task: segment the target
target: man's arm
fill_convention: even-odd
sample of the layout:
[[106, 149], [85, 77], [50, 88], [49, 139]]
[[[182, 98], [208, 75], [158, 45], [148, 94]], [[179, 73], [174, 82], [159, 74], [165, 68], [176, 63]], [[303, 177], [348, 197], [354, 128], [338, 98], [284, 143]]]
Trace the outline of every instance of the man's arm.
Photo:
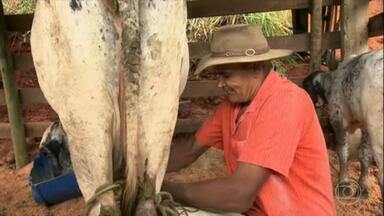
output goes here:
[[247, 211], [252, 205], [259, 191], [268, 178], [271, 173], [270, 170], [256, 165], [239, 162], [237, 164], [237, 170], [230, 176], [222, 178], [195, 183], [178, 183], [164, 182], [162, 189], [171, 193], [176, 201], [180, 202], [183, 204], [211, 211], [221, 212], [235, 212], [242, 213]]
[[167, 172], [171, 172], [176, 171], [189, 165], [193, 162], [210, 147], [210, 146], [199, 143], [196, 139], [192, 140], [188, 142], [180, 143], [175, 143], [175, 144], [171, 146], [171, 150], [167, 169]]

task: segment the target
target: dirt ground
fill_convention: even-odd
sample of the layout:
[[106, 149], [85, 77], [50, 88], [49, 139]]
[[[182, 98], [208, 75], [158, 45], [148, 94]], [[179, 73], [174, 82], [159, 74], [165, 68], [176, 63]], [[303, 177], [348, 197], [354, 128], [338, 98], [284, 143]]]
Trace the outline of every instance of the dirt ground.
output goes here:
[[[12, 144], [10, 140], [0, 139], [0, 216], [57, 216], [64, 216], [69, 215], [74, 216], [81, 215], [84, 204], [84, 201], [79, 197], [54, 206], [48, 207], [40, 206], [33, 201], [28, 183], [28, 178], [31, 167], [31, 164], [19, 170], [15, 170], [14, 158], [12, 150]], [[371, 166], [369, 173], [370, 191], [368, 199], [357, 199], [353, 198], [349, 200], [341, 199], [335, 195], [335, 202], [337, 206], [338, 215], [358, 216], [363, 215], [382, 215], [383, 211], [383, 204], [378, 184], [375, 176], [378, 170], [375, 166]], [[184, 169], [177, 173], [171, 173], [166, 176], [167, 179], [182, 182], [191, 182], [218, 177], [225, 176], [225, 166], [222, 153], [212, 149], [207, 152], [192, 165], [188, 168]], [[214, 97], [203, 99], [184, 99], [179, 112], [179, 118], [205, 118], [213, 112], [215, 106], [220, 102], [220, 98]], [[58, 119], [57, 115], [48, 105], [42, 104], [36, 104], [23, 107], [23, 117], [25, 122], [53, 121]], [[15, 71], [16, 83], [19, 88], [33, 88], [38, 86], [37, 78], [33, 70], [28, 70], [24, 71]], [[30, 47], [28, 43], [23, 43], [23, 36], [15, 34], [9, 38], [12, 52], [30, 52]], [[337, 184], [338, 163], [336, 153], [332, 150], [328, 150], [329, 154], [329, 160], [332, 172], [332, 177], [335, 188]], [[39, 138], [28, 138], [27, 143], [31, 160], [38, 151]], [[383, 11], [383, 0], [375, 0], [370, 2], [370, 17]], [[369, 46], [371, 50], [379, 49], [383, 49], [383, 36], [369, 38]], [[349, 174], [356, 182], [359, 175], [359, 163], [356, 160], [349, 165]], [[289, 69], [291, 75], [300, 76], [307, 73], [308, 69], [308, 65], [303, 65]], [[7, 112], [5, 106], [0, 106], [0, 123], [8, 122]], [[178, 137], [177, 142], [185, 142], [193, 136], [185, 134]], [[332, 146], [332, 135], [324, 128], [327, 141], [327, 145]], [[1, 81], [0, 83], [0, 89], [3, 88]], [[189, 79], [195, 79], [194, 76]]]
[[[31, 168], [31, 164], [19, 170], [15, 170], [11, 147], [11, 142], [8, 140], [0, 140], [0, 155], [2, 155], [0, 162], [0, 216], [23, 216], [27, 215], [34, 216], [65, 216], [70, 215], [74, 216], [81, 215], [84, 206], [84, 202], [81, 197], [70, 200], [50, 207], [46, 207], [36, 204], [32, 199], [31, 192], [27, 182], [29, 174]], [[180, 182], [192, 182], [225, 176], [225, 165], [221, 151], [211, 149], [189, 167], [176, 173], [171, 173], [167, 175], [166, 179]], [[382, 200], [380, 196], [380, 190], [374, 175], [377, 174], [377, 167], [371, 167], [369, 171], [370, 193], [368, 199], [362, 200], [354, 198], [350, 200], [340, 199], [335, 195], [335, 202], [337, 206], [338, 215], [344, 216], [377, 215], [382, 215]], [[337, 179], [338, 165], [336, 153], [329, 149], [329, 155], [333, 181], [335, 186]], [[349, 171], [351, 178], [357, 181], [359, 173], [359, 162], [352, 162], [349, 167]], [[37, 144], [36, 140], [30, 140], [29, 145], [31, 152], [35, 152]], [[185, 141], [191, 137], [189, 134], [178, 141]]]

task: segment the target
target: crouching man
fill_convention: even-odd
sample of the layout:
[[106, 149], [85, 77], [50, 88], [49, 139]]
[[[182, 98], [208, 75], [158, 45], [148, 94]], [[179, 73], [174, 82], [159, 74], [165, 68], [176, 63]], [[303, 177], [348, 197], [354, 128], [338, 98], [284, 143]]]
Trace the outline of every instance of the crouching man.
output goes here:
[[211, 54], [200, 61], [195, 73], [197, 74], [209, 67], [219, 75], [218, 84], [226, 94], [226, 99], [217, 108], [216, 112], [202, 126], [196, 135], [193, 144], [172, 146], [168, 171], [175, 171], [190, 164], [211, 146], [223, 150], [229, 176], [222, 178], [195, 183], [173, 183], [165, 181], [162, 189], [171, 193], [176, 201], [189, 206], [222, 214], [226, 212], [244, 213], [251, 216], [262, 215], [336, 215], [332, 191], [332, 185], [327, 152], [323, 134], [312, 103], [306, 92], [272, 70], [270, 60], [290, 55], [292, 51], [271, 49], [258, 27], [246, 25], [233, 25], [220, 28], [214, 35], [211, 44]]

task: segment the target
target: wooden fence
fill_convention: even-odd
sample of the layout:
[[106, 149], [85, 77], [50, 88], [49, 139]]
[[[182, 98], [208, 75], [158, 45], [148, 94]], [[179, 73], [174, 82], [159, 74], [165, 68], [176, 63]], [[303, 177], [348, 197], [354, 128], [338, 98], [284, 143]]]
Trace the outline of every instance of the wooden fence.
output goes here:
[[[262, 12], [311, 8], [311, 0], [270, 0], [266, 1], [244, 0], [221, 0], [219, 5], [216, 0], [195, 0], [193, 1], [188, 1], [188, 18], [193, 18], [215, 16]], [[271, 48], [290, 49], [297, 52], [306, 51], [310, 50], [311, 33], [305, 33], [303, 34], [296, 34], [289, 36], [273, 37], [267, 38]], [[216, 86], [215, 81], [188, 81], [187, 85], [182, 97], [198, 97], [219, 96], [223, 93]], [[24, 15], [11, 15], [5, 16], [6, 29], [9, 31], [25, 32], [31, 29], [33, 14], [28, 14]], [[46, 103], [44, 96], [39, 88], [26, 88], [18, 90], [20, 100], [22, 104]], [[325, 32], [319, 35], [322, 37], [321, 50], [336, 49], [342, 48], [342, 34], [338, 31], [336, 32]], [[14, 54], [12, 59], [14, 70], [30, 69], [33, 68], [33, 62], [30, 53]], [[178, 119], [176, 127], [176, 133], [187, 132], [194, 132], [200, 125], [202, 120], [190, 119]], [[35, 137], [39, 138], [50, 122], [30, 122], [25, 124], [25, 130], [26, 136]], [[370, 19], [368, 25], [368, 35], [371, 37], [383, 34], [383, 13]], [[189, 43], [190, 57], [194, 59], [200, 58], [208, 52], [210, 46], [206, 43]], [[0, 138], [11, 138], [11, 129], [9, 124], [5, 123], [0, 123]], [[321, 4], [324, 6], [336, 5], [340, 5], [340, 0], [323, 0]], [[302, 81], [303, 77], [290, 77], [288, 73], [288, 77], [300, 86]], [[5, 104], [4, 90], [0, 89], [0, 106]], [[363, 1], [369, 2], [366, 0], [358, 0]]]

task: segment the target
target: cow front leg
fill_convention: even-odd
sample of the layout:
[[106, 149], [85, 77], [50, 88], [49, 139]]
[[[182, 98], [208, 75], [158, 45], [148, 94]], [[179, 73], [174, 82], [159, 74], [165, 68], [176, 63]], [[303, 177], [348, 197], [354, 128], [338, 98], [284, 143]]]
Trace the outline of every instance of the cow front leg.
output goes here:
[[361, 167], [361, 171], [359, 181], [359, 190], [357, 194], [356, 194], [359, 198], [363, 198], [364, 199], [368, 198], [368, 191], [369, 185], [368, 176], [369, 172], [368, 171], [371, 160], [372, 154], [371, 156], [371, 151], [369, 145], [368, 137], [368, 133], [367, 132], [363, 130], [362, 133], [362, 140], [361, 145], [359, 149], [359, 159]]

